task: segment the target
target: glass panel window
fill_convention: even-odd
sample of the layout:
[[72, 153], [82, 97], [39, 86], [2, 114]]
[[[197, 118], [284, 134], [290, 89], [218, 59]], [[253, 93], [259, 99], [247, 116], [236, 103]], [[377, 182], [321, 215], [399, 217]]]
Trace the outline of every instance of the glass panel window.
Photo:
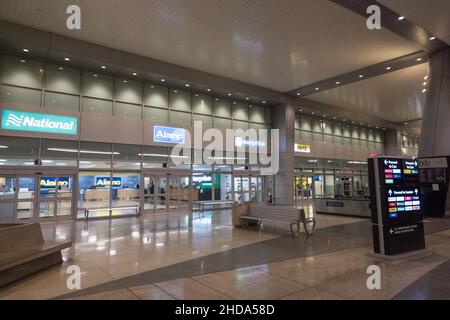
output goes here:
[[4, 66], [2, 76], [2, 83], [34, 88], [42, 88], [42, 77], [44, 72], [42, 62], [14, 56], [4, 55]]
[[313, 133], [313, 141], [316, 142], [321, 142], [325, 141], [323, 139], [323, 135], [320, 133]]
[[265, 122], [266, 124], [270, 124], [272, 123], [271, 118], [272, 120], [272, 108], [270, 106], [266, 106], [265, 109]]
[[151, 84], [148, 84], [144, 85], [144, 105], [153, 107], [164, 108], [168, 108], [168, 88]]
[[333, 123], [333, 135], [338, 136], [342, 136], [342, 125], [338, 123]]
[[360, 128], [360, 139], [363, 140], [368, 140], [367, 131], [368, 130], [364, 128]]
[[112, 186], [111, 190], [112, 194], [112, 208], [116, 207], [118, 209], [111, 212], [113, 216], [117, 215], [136, 214], [136, 210], [135, 207], [139, 206], [140, 191], [141, 177], [139, 173], [114, 173], [112, 182]]
[[304, 131], [310, 131], [312, 130], [311, 123], [311, 119], [303, 117], [301, 119], [301, 129]]
[[294, 125], [295, 129], [300, 129], [301, 127], [301, 122], [300, 117], [296, 116]]
[[348, 138], [351, 137], [351, 130], [350, 126], [345, 125], [343, 128], [343, 136]]
[[192, 110], [194, 113], [198, 113], [210, 115], [212, 114], [212, 97], [207, 95], [195, 93], [193, 96], [193, 101]]
[[46, 78], [46, 90], [75, 94], [80, 94], [80, 71], [77, 69], [67, 67], [59, 66], [52, 64], [46, 64], [45, 76]]
[[79, 102], [79, 96], [76, 96], [65, 94], [50, 92], [45, 92], [45, 107], [59, 110], [63, 110], [73, 112], [78, 112], [80, 107]]
[[191, 96], [190, 92], [184, 91], [183, 90], [171, 89], [169, 92], [169, 98], [170, 108], [175, 110], [184, 111], [191, 111]]
[[115, 104], [115, 115], [118, 116], [122, 116], [130, 118], [134, 118], [141, 119], [142, 117], [142, 107], [138, 105], [129, 104], [125, 103], [117, 102]]
[[113, 114], [112, 109], [113, 111], [113, 102], [108, 100], [104, 100], [91, 98], [83, 97], [82, 110], [84, 112], [92, 112], [104, 114], [111, 115]]
[[222, 117], [227, 118], [231, 118], [232, 114], [231, 109], [231, 101], [230, 101], [226, 99], [214, 98], [213, 104], [214, 116]]
[[104, 99], [113, 100], [113, 77], [108, 75], [103, 74], [84, 71], [83, 74], [83, 95], [91, 97]]
[[236, 129], [245, 129], [243, 130], [249, 129], [249, 123], [244, 121], [241, 121], [233, 120], [233, 128]]
[[149, 120], [155, 122], [169, 123], [168, 119], [169, 117], [168, 113], [168, 110], [149, 107], [144, 107], [144, 118], [145, 120]]
[[15, 187], [16, 181], [15, 177], [0, 176], [0, 200], [9, 200], [11, 201], [15, 199], [15, 192], [16, 188]]
[[141, 159], [142, 149], [140, 145], [118, 144], [114, 144], [113, 146], [114, 156], [114, 160], [133, 160], [140, 161]]
[[315, 132], [321, 133], [322, 131], [322, 121], [318, 119], [312, 119], [312, 131]]
[[212, 118], [211, 116], [207, 116], [194, 114], [192, 117], [193, 122], [196, 121], [201, 121], [202, 123], [203, 128], [212, 128]]
[[[80, 172], [78, 182], [78, 209], [82, 209], [87, 208], [91, 209], [98, 208], [110, 208], [111, 181], [110, 172]], [[98, 217], [109, 216], [109, 210], [102, 210], [100, 211], [93, 211], [91, 216]], [[78, 217], [83, 217], [79, 215]]]
[[233, 102], [232, 106], [233, 118], [233, 119], [237, 120], [241, 120], [248, 121], [249, 117], [248, 115], [249, 107], [247, 104], [240, 102]]
[[215, 117], [213, 121], [214, 123], [214, 127], [220, 129], [231, 129], [232, 127], [232, 123], [230, 119], [216, 118]]
[[41, 90], [21, 88], [12, 86], [2, 85], [0, 88], [0, 103], [11, 103], [20, 105], [39, 106], [41, 105]]
[[360, 137], [359, 132], [359, 128], [357, 127], [352, 127], [351, 131], [352, 133], [352, 138], [355, 139], [359, 139]]
[[369, 129], [368, 132], [368, 140], [371, 141], [375, 141], [375, 138], [374, 131]]
[[170, 111], [170, 123], [172, 124], [183, 125], [187, 125], [191, 123], [191, 113], [184, 112]]
[[261, 123], [265, 123], [265, 108], [262, 106], [255, 105], [251, 105], [249, 106], [250, 116], [250, 121], [252, 122]]
[[115, 89], [116, 101], [118, 101], [136, 104], [142, 104], [142, 83], [137, 81], [117, 78], [115, 82]]
[[327, 121], [323, 121], [323, 132], [326, 134], [331, 134], [333, 133], [332, 126], [331, 122]]
[[301, 142], [312, 142], [312, 133], [310, 132], [305, 131], [301, 131]]
[[107, 143], [89, 142], [80, 142], [80, 158], [85, 159], [111, 159], [112, 153], [112, 148], [111, 144]]
[[0, 156], [5, 157], [28, 157], [32, 159], [36, 159], [38, 155], [39, 145], [39, 139], [14, 137], [0, 136]]
[[57, 140], [43, 139], [41, 146], [41, 153], [42, 157], [48, 158], [75, 159], [78, 157], [78, 141]]

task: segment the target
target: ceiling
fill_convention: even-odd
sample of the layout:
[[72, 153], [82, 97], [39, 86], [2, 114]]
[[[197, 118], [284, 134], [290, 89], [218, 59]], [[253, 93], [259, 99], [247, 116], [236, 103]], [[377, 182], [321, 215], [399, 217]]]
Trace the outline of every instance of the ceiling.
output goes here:
[[450, 0], [376, 0], [380, 3], [399, 14], [404, 16], [409, 20], [429, 31], [436, 35], [440, 39], [450, 45]]
[[[226, 0], [126, 0], [79, 0], [1, 0], [0, 5], [0, 19], [87, 41], [240, 81], [284, 92], [420, 50], [416, 45], [385, 29], [371, 31], [366, 28], [366, 19], [328, 0]], [[80, 4], [82, 12], [82, 29], [77, 31], [68, 30], [65, 26], [67, 5]], [[377, 103], [386, 102], [387, 96], [373, 97], [367, 99], [372, 105], [351, 104], [383, 116], [383, 108]], [[332, 91], [326, 100], [339, 105], [345, 101], [344, 97], [339, 98]], [[399, 110], [397, 118], [406, 117], [405, 112]], [[406, 93], [406, 89], [395, 96]], [[386, 89], [393, 89], [389, 84]]]
[[386, 74], [323, 91], [307, 96], [307, 99], [349, 110], [358, 111], [378, 118], [393, 122], [403, 122], [422, 118], [424, 107], [426, 94], [421, 91], [424, 89], [423, 83], [425, 82], [424, 78], [428, 73], [429, 63], [424, 63], [415, 66], [388, 73]]

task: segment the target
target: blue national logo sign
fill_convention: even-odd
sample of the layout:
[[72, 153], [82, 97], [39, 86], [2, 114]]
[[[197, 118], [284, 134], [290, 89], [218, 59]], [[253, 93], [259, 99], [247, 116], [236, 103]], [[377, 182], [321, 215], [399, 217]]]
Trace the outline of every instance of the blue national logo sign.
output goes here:
[[8, 130], [38, 132], [49, 133], [73, 135], [77, 135], [78, 120], [76, 117], [72, 117], [49, 114], [33, 113], [14, 110], [6, 110], [2, 110], [1, 129]]
[[181, 128], [168, 127], [155, 125], [153, 129], [153, 141], [156, 142], [160, 143], [177, 144], [184, 144], [185, 142], [185, 129]]

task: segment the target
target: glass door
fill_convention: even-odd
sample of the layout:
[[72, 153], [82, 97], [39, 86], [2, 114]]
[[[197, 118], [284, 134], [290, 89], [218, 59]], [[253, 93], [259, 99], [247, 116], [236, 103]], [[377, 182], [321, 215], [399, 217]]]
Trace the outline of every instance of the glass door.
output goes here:
[[31, 220], [34, 218], [36, 202], [36, 178], [33, 176], [26, 177], [24, 176], [19, 176], [17, 179], [17, 197], [16, 216], [16, 220], [23, 222], [27, 220]]
[[14, 216], [16, 196], [16, 185], [17, 181], [15, 176], [0, 176], [0, 222], [11, 222], [14, 220]]
[[190, 182], [190, 176], [186, 175], [187, 176], [181, 176], [179, 179], [179, 198], [178, 207], [181, 209], [188, 209], [190, 208], [192, 189]]
[[156, 207], [156, 189], [157, 181], [155, 176], [145, 176], [144, 179], [144, 187], [143, 206], [144, 212], [154, 212], [154, 211]]
[[157, 176], [157, 185], [156, 202], [156, 206], [155, 211], [158, 212], [166, 212], [167, 210], [166, 193], [167, 183], [167, 179], [168, 178], [159, 176], [158, 178]]
[[179, 206], [180, 199], [179, 186], [180, 178], [178, 177], [169, 177], [168, 180], [169, 181], [168, 188], [168, 200], [169, 210], [174, 210], [178, 208]]
[[69, 218], [71, 217], [73, 210], [73, 204], [74, 200], [73, 193], [73, 176], [45, 176], [38, 176], [39, 212], [38, 220], [45, 221]]

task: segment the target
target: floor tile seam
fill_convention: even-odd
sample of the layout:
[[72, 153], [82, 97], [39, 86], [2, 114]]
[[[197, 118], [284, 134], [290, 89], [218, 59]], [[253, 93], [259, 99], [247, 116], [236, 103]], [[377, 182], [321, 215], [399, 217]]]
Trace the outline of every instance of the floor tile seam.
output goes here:
[[272, 276], [280, 278], [285, 280], [292, 281], [296, 283], [304, 286], [308, 288], [311, 288], [312, 286], [306, 283], [296, 280], [290, 278], [285, 276], [274, 273], [268, 270], [267, 271], [259, 268], [257, 266], [253, 266], [252, 268], [256, 268], [260, 271], [262, 271]]
[[[156, 288], [160, 290], [166, 294], [171, 297], [175, 300], [180, 300], [178, 299], [163, 288], [154, 283], [150, 283], [152, 284], [148, 284], [146, 285], [154, 286]], [[130, 288], [126, 288], [132, 291], [131, 286]], [[139, 297], [140, 300], [145, 300], [143, 299], [142, 299]], [[140, 286], [135, 286], [138, 287]], [[166, 300], [168, 299], [163, 299]]]
[[220, 294], [224, 295], [232, 300], [237, 300], [226, 293], [212, 287], [202, 282], [201, 281], [194, 278], [196, 276], [194, 276], [187, 277], [195, 282], [204, 286]]

